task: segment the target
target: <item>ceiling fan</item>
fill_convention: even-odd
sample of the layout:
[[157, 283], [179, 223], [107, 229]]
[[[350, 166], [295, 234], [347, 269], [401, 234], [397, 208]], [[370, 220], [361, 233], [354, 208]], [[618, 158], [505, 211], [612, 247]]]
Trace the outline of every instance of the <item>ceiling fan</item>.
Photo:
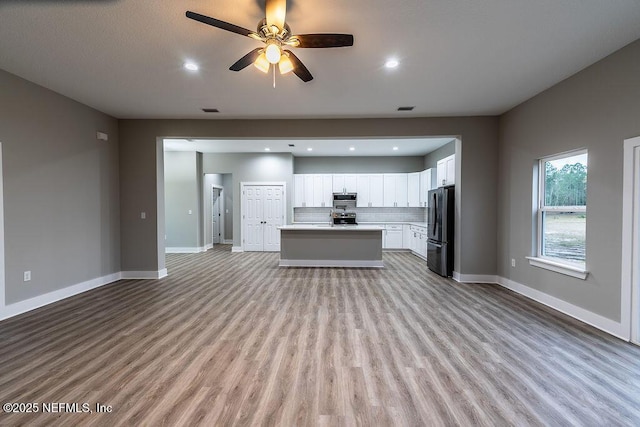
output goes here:
[[240, 71], [253, 63], [260, 70], [267, 73], [272, 65], [278, 67], [281, 74], [285, 74], [291, 71], [306, 83], [314, 78], [296, 55], [290, 50], [284, 47], [301, 48], [328, 48], [353, 46], [354, 37], [350, 34], [307, 34], [293, 35], [289, 26], [285, 21], [286, 9], [286, 0], [266, 0], [266, 17], [259, 22], [255, 32], [233, 24], [187, 10], [186, 16], [191, 19], [263, 42], [265, 46], [254, 49], [240, 59], [229, 68], [233, 71]]

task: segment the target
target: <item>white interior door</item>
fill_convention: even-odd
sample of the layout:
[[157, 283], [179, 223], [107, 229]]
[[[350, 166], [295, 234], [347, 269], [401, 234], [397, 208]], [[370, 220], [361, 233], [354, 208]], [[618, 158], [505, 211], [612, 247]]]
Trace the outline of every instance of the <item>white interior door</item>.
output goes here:
[[280, 232], [277, 227], [285, 223], [285, 197], [284, 184], [255, 184], [243, 185], [243, 202], [242, 206], [243, 234], [243, 251], [280, 251]]
[[244, 188], [243, 221], [244, 226], [243, 241], [243, 251], [263, 251], [263, 214], [264, 200], [263, 198], [264, 186], [247, 186]]
[[284, 211], [283, 186], [264, 186], [263, 199], [264, 208], [263, 213], [264, 251], [280, 252], [280, 231], [276, 228], [284, 224]]
[[217, 244], [221, 243], [221, 237], [220, 224], [221, 220], [220, 197], [221, 191], [217, 188], [213, 188], [212, 193], [212, 243]]

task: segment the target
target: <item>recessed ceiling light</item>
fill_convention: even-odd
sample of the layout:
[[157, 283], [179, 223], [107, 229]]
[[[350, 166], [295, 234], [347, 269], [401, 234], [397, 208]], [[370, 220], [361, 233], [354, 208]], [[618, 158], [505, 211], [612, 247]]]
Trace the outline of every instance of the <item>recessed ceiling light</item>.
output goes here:
[[269, 149], [271, 148], [267, 147], [263, 150], [266, 151], [267, 151], [267, 152], [271, 150]]
[[399, 61], [395, 59], [390, 59], [385, 62], [385, 67], [390, 69], [398, 67], [399, 63]]
[[350, 151], [354, 151], [355, 149], [355, 147], [350, 147], [349, 149]]
[[184, 64], [184, 68], [190, 71], [196, 71], [199, 69], [198, 65], [192, 62], [185, 62]]
[[313, 148], [309, 147], [308, 149], [307, 147], [307, 151], [313, 151]]
[[393, 149], [395, 151], [397, 151], [399, 148], [396, 146], [394, 146]]

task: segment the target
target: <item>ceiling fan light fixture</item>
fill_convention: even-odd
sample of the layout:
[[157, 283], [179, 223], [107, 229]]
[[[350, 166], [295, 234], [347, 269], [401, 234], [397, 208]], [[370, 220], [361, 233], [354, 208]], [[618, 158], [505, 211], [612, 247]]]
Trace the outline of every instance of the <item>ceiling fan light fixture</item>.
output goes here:
[[279, 69], [281, 74], [283, 74], [283, 75], [292, 71], [294, 67], [292, 62], [288, 56], [288, 55], [284, 54], [281, 58], [279, 64]]
[[255, 60], [254, 65], [256, 68], [264, 73], [268, 73], [270, 66], [270, 64], [266, 57], [265, 53], [264, 52], [259, 55], [257, 59]]
[[279, 63], [282, 55], [281, 50], [277, 43], [278, 42], [269, 42], [265, 50], [265, 56], [269, 63], [274, 64]]

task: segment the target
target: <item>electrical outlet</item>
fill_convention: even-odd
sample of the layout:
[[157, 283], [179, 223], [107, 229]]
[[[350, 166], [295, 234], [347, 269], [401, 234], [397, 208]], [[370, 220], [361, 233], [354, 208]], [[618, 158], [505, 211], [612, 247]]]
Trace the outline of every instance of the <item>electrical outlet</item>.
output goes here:
[[192, 210], [188, 210], [188, 214], [191, 215], [192, 215]]
[[23, 281], [25, 281], [26, 282], [31, 280], [31, 271], [24, 271], [23, 276]]
[[511, 266], [514, 267], [515, 267], [516, 263], [515, 258], [512, 258], [511, 261]]

